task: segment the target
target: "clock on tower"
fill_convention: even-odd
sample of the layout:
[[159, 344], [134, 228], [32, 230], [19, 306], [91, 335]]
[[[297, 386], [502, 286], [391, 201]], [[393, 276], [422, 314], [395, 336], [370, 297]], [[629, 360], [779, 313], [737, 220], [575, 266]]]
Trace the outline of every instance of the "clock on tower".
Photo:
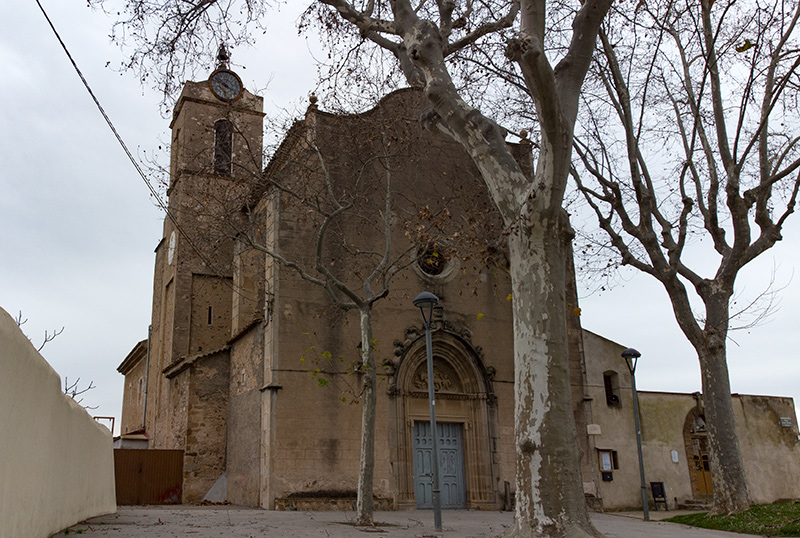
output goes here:
[[224, 101], [235, 101], [241, 97], [243, 90], [243, 85], [241, 80], [237, 74], [225, 68], [220, 68], [213, 72], [209, 78], [208, 81], [212, 91], [216, 97]]

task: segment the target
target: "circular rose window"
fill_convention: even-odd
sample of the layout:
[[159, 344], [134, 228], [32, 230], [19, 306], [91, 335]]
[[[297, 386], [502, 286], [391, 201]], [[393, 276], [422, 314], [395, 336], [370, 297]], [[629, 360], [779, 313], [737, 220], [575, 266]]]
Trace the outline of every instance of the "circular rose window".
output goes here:
[[445, 282], [450, 280], [456, 275], [456, 270], [460, 265], [458, 259], [452, 253], [434, 244], [419, 248], [416, 252], [416, 259], [413, 267], [416, 273], [425, 280], [440, 282]]
[[447, 264], [447, 257], [440, 249], [435, 246], [429, 246], [418, 250], [417, 255], [417, 263], [419, 268], [426, 274], [432, 276], [437, 276], [443, 273]]

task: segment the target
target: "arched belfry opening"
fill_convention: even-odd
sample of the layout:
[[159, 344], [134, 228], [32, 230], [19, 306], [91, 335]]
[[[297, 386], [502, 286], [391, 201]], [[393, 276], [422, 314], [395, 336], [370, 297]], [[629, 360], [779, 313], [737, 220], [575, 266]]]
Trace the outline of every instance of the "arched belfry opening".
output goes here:
[[[440, 322], [432, 335], [437, 428], [439, 440], [442, 504], [443, 508], [496, 508], [499, 498], [497, 490], [497, 431], [496, 398], [492, 390], [493, 369], [485, 367], [481, 349], [471, 345], [469, 330], [457, 331], [450, 323]], [[413, 327], [406, 330], [405, 341], [395, 341], [395, 361], [390, 365], [389, 394], [391, 464], [398, 491], [397, 509], [428, 508], [431, 503], [431, 442], [424, 329]]]
[[234, 128], [232, 123], [226, 119], [220, 119], [215, 122], [214, 127], [214, 148], [213, 167], [214, 173], [219, 175], [230, 176], [232, 172], [233, 154], [232, 156], [233, 146], [233, 140]]

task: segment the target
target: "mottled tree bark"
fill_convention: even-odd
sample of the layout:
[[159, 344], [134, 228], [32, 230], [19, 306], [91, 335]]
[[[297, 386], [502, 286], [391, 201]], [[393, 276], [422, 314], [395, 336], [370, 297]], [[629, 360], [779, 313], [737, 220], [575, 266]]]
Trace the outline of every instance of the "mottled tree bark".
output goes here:
[[373, 525], [373, 483], [375, 456], [374, 442], [375, 432], [376, 391], [376, 375], [372, 331], [372, 317], [371, 304], [365, 304], [360, 309], [361, 350], [362, 360], [361, 364], [362, 386], [362, 415], [361, 446], [356, 511], [356, 525]]
[[732, 513], [748, 509], [751, 504], [744, 466], [737, 434], [727, 365], [724, 339], [721, 346], [701, 352], [700, 358], [704, 409], [709, 435], [711, 473], [714, 498], [712, 512], [719, 514]]
[[568, 224], [565, 217], [543, 219], [529, 226], [527, 232], [509, 237], [512, 283], [512, 294], [521, 298], [514, 301], [515, 369], [515, 440], [517, 452], [516, 461], [516, 514], [514, 525], [505, 535], [516, 537], [577, 537], [600, 536], [588, 521], [580, 472], [579, 456], [572, 407], [567, 350], [564, 261], [567, 254]]

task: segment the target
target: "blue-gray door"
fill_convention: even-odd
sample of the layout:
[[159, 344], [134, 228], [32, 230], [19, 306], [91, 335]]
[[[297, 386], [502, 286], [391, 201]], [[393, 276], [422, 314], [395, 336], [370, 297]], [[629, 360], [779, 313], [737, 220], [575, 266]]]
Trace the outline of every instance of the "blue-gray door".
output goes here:
[[[442, 508], [456, 509], [466, 507], [463, 448], [462, 437], [462, 425], [458, 423], [437, 423], [437, 431], [439, 439], [439, 460], [441, 499]], [[416, 421], [413, 428], [413, 446], [415, 495], [418, 509], [429, 509], [433, 508], [432, 499], [432, 451], [430, 422]]]

